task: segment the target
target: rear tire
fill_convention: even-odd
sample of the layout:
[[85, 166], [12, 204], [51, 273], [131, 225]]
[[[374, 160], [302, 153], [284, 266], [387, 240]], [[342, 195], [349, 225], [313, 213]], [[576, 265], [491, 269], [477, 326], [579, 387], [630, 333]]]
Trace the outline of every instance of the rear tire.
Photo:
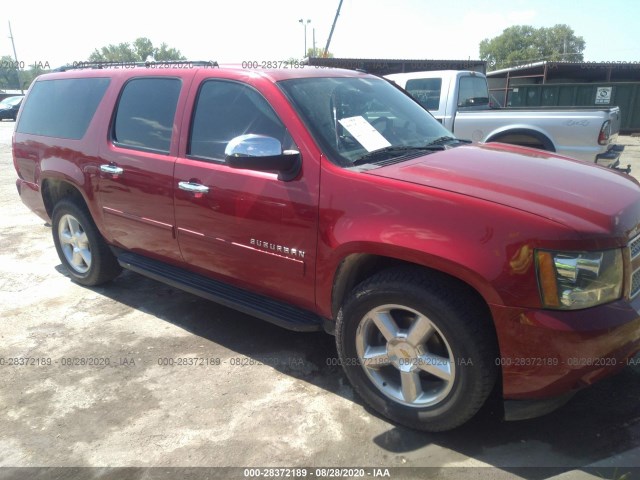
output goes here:
[[68, 272], [71, 279], [77, 283], [88, 286], [94, 286], [110, 281], [120, 274], [121, 268], [115, 257], [99, 232], [85, 205], [80, 206], [67, 198], [57, 203], [54, 209], [52, 217], [52, 231], [54, 243], [60, 260]]
[[359, 285], [347, 299], [338, 315], [336, 327], [336, 339], [339, 356], [348, 378], [361, 397], [374, 409], [397, 423], [416, 429], [435, 432], [453, 429], [472, 418], [486, 401], [494, 386], [497, 378], [495, 334], [489, 320], [486, 305], [449, 277], [427, 274], [419, 269], [402, 268], [380, 272]]

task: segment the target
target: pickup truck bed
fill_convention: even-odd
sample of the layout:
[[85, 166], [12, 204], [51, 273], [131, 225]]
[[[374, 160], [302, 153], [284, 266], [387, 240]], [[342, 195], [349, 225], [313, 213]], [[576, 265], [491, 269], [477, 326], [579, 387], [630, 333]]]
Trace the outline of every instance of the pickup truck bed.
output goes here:
[[387, 78], [403, 88], [433, 114], [435, 118], [459, 138], [479, 142], [500, 142], [542, 149], [587, 162], [614, 168], [618, 166], [623, 147], [615, 144], [620, 128], [620, 107], [600, 108], [579, 107], [521, 108], [495, 109], [490, 107], [488, 87], [485, 76], [477, 72], [465, 71], [429, 71], [388, 75]]

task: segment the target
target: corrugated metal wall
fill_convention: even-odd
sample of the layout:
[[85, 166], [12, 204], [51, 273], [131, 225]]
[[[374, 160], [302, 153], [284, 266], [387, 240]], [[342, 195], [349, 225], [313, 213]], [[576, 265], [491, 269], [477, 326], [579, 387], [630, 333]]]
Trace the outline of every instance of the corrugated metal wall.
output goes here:
[[[508, 107], [541, 107], [562, 106], [569, 107], [573, 106], [592, 107], [598, 107], [619, 106], [621, 110], [621, 131], [626, 133], [633, 132], [640, 132], [640, 83], [633, 82], [626, 83], [586, 83], [522, 85], [512, 88], [508, 95]], [[598, 89], [611, 88], [610, 103], [597, 103]]]

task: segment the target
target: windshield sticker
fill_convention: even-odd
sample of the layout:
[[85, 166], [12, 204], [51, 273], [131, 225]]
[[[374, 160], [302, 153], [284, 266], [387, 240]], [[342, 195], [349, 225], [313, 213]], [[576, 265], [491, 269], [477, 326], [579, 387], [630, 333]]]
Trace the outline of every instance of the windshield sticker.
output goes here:
[[368, 121], [361, 116], [355, 116], [341, 119], [340, 118], [339, 123], [369, 152], [391, 146], [391, 143], [386, 140]]

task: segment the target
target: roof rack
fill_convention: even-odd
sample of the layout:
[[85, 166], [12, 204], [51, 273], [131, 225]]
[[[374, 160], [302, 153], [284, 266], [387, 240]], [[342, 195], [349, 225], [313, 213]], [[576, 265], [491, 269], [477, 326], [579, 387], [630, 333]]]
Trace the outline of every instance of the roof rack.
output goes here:
[[178, 60], [173, 60], [165, 61], [159, 60], [157, 61], [133, 62], [122, 61], [118, 62], [96, 62], [86, 61], [74, 62], [54, 69], [53, 72], [62, 72], [70, 70], [83, 69], [127, 68], [143, 67], [150, 68], [157, 68], [167, 66], [179, 66], [183, 68], [203, 67], [208, 68], [220, 68], [217, 61], [200, 61]]

